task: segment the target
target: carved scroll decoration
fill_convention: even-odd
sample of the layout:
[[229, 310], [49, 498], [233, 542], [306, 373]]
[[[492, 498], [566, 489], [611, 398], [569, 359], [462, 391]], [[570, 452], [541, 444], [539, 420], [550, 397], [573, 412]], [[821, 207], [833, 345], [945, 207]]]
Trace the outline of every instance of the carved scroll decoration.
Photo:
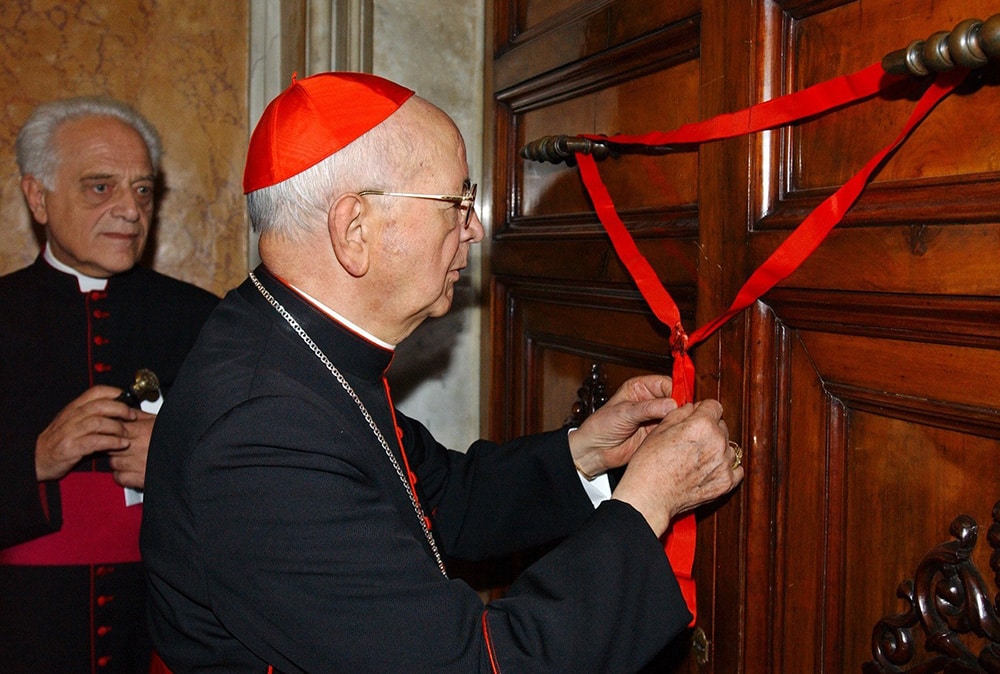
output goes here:
[[[897, 595], [908, 605], [903, 612], [885, 617], [875, 625], [872, 636], [873, 660], [863, 664], [863, 674], [1000, 674], [1000, 594], [991, 597], [979, 572], [970, 557], [978, 538], [978, 526], [974, 518], [961, 514], [951, 522], [950, 533], [955, 539], [935, 546], [920, 562], [913, 578], [903, 581], [897, 589]], [[1000, 502], [996, 502], [992, 511], [993, 522], [989, 529], [988, 540], [992, 550], [990, 565], [994, 575], [994, 585], [1000, 586]], [[924, 649], [918, 648], [918, 635]]]

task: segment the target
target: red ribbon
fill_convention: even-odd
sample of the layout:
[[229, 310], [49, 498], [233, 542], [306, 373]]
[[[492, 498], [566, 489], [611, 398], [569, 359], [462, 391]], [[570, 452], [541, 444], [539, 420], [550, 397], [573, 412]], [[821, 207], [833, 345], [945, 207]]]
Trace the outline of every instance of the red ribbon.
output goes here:
[[[799, 267], [820, 244], [856, 201], [874, 172], [902, 143], [931, 110], [965, 79], [967, 71], [957, 69], [939, 75], [919, 100], [899, 135], [865, 164], [863, 168], [809, 214], [789, 236], [747, 280], [728, 309], [689, 335], [684, 331], [678, 307], [647, 260], [641, 253], [618, 215], [592, 155], [576, 153], [581, 176], [599, 219], [607, 232], [615, 250], [656, 317], [671, 329], [670, 343], [673, 360], [673, 397], [680, 406], [694, 400], [695, 370], [688, 350], [709, 336], [736, 314], [749, 306]], [[642, 135], [584, 136], [588, 138], [626, 145], [692, 144], [739, 136], [777, 127], [801, 120], [868, 98], [897, 84], [906, 77], [886, 74], [879, 63], [851, 75], [838, 77], [733, 113], [728, 113], [700, 122], [686, 124], [671, 132], [654, 132]], [[692, 572], [696, 540], [695, 516], [691, 513], [674, 521], [665, 538], [665, 549], [694, 621], [697, 615], [695, 586]]]

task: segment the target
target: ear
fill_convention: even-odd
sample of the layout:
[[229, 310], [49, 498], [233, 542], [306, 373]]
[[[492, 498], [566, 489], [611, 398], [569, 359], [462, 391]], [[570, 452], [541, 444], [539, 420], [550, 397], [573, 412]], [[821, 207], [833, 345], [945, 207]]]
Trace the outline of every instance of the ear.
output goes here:
[[46, 190], [39, 180], [32, 175], [25, 175], [21, 181], [21, 187], [30, 211], [35, 221], [42, 225], [48, 224], [48, 215], [46, 205]]
[[360, 277], [367, 273], [370, 261], [369, 229], [366, 225], [364, 203], [361, 198], [353, 194], [344, 194], [336, 200], [328, 213], [328, 231], [335, 255], [344, 269], [354, 277]]

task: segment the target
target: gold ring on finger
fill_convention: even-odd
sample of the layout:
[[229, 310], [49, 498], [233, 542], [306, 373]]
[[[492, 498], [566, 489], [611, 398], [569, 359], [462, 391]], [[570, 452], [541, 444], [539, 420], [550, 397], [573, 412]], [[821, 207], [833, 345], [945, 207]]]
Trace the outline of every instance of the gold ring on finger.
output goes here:
[[740, 467], [742, 463], [743, 451], [740, 445], [734, 441], [730, 440], [728, 443], [729, 447], [733, 449], [734, 454], [734, 458], [730, 468], [734, 469]]

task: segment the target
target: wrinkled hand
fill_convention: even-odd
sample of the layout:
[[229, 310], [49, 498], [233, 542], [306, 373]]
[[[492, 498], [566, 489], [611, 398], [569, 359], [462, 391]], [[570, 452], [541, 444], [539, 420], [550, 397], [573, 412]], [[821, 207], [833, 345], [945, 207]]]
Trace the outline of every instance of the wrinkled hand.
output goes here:
[[734, 450], [728, 446], [728, 430], [723, 420], [721, 404], [713, 399], [686, 405], [672, 412], [650, 432], [631, 460], [612, 497], [629, 503], [642, 513], [658, 537], [663, 534], [675, 516], [729, 493], [744, 477], [743, 467], [734, 464]]
[[61, 479], [84, 457], [95, 452], [107, 450], [120, 450], [128, 447], [131, 441], [125, 423], [137, 420], [139, 412], [124, 403], [115, 400], [122, 390], [109, 386], [94, 386], [72, 401], [57, 414], [55, 418], [36, 440], [35, 456], [36, 478], [41, 481]]
[[628, 379], [602, 407], [587, 418], [578, 429], [570, 433], [569, 442], [574, 461], [578, 467], [589, 475], [594, 476], [629, 462], [633, 454], [651, 431], [666, 415], [677, 407], [671, 398], [672, 382], [669, 377], [661, 375], [648, 375]]
[[127, 448], [120, 450], [110, 451], [108, 455], [115, 482], [121, 486], [141, 490], [144, 486], [144, 480], [149, 443], [153, 426], [155, 415], [139, 411], [136, 420], [124, 423], [129, 444]]

